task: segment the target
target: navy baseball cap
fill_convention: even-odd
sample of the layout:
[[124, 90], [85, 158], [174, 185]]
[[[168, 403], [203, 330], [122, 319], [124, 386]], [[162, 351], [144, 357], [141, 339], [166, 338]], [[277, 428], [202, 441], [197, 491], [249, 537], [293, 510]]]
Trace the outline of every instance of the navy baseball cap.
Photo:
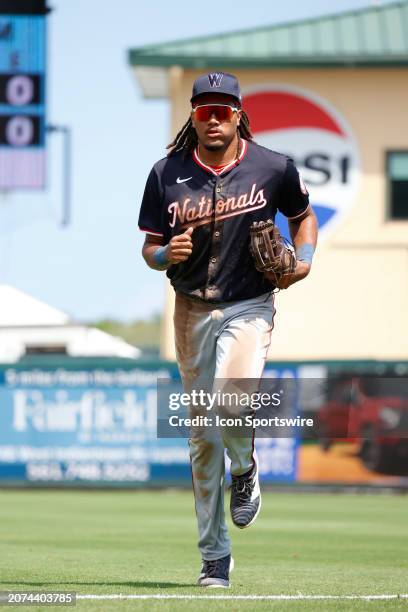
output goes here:
[[191, 103], [198, 95], [209, 93], [217, 93], [226, 94], [234, 97], [241, 103], [241, 93], [238, 79], [232, 74], [221, 72], [214, 72], [212, 73], [206, 74], [199, 77], [194, 81], [192, 92]]

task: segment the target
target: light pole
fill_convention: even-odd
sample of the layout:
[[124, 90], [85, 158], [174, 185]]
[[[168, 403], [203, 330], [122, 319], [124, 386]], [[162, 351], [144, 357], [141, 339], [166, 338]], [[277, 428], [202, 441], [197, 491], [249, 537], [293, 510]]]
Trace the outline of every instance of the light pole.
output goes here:
[[57, 125], [48, 125], [45, 130], [49, 133], [61, 133], [63, 140], [63, 145], [62, 172], [63, 176], [62, 183], [62, 198], [63, 206], [61, 222], [61, 227], [66, 228], [70, 224], [71, 218], [72, 169], [72, 131], [69, 126]]

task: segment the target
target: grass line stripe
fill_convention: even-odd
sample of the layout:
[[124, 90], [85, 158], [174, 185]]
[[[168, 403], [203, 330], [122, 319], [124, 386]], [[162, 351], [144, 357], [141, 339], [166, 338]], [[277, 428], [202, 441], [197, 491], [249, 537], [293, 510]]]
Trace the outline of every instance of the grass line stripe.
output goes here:
[[305, 595], [301, 594], [293, 595], [213, 595], [153, 594], [108, 594], [104, 595], [90, 594], [77, 594], [76, 599], [99, 600], [104, 600], [139, 599], [143, 600], [156, 599], [181, 600], [273, 600], [354, 600], [389, 600], [408, 599], [408, 594], [359, 595]]

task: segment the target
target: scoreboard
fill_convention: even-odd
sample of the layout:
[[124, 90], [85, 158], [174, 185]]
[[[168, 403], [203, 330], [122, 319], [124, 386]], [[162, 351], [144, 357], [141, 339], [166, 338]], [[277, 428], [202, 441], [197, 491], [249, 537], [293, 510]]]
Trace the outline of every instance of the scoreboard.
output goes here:
[[45, 188], [45, 116], [46, 36], [46, 0], [0, 0], [0, 190], [41, 189]]

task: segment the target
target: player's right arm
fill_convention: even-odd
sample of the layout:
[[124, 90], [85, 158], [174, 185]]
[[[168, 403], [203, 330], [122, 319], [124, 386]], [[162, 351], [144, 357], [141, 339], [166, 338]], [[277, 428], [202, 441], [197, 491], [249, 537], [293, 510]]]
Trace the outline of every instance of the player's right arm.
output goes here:
[[194, 229], [190, 227], [184, 233], [172, 237], [170, 241], [167, 245], [163, 245], [163, 237], [150, 234], [146, 234], [146, 236], [142, 251], [142, 254], [148, 266], [156, 270], [165, 270], [172, 265], [178, 264], [188, 259], [192, 252], [192, 241], [191, 236]]
[[165, 243], [162, 215], [163, 205], [164, 200], [160, 177], [160, 166], [156, 164], [152, 169], [147, 180], [142, 201], [139, 217], [139, 228], [147, 233], [142, 251], [142, 254], [149, 267], [156, 270], [165, 270], [171, 266], [186, 261], [192, 252], [192, 241], [191, 236], [193, 232], [193, 228], [191, 227], [181, 234], [172, 237], [168, 244]]

